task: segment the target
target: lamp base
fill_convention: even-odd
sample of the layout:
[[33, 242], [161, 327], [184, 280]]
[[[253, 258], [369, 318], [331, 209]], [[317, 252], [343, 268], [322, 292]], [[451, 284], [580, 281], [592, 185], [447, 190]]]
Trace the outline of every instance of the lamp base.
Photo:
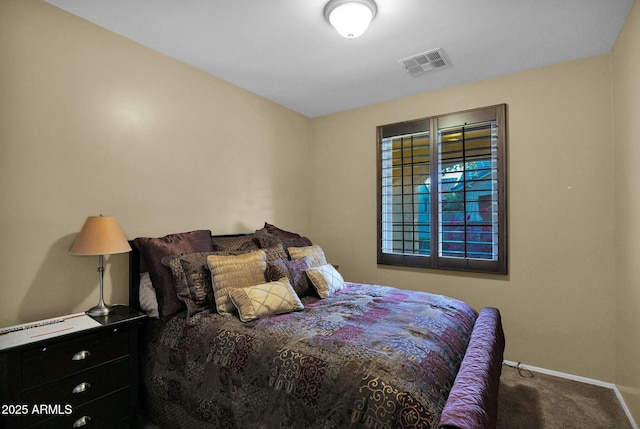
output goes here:
[[112, 306], [104, 305], [106, 304], [102, 303], [96, 306], [95, 306], [85, 312], [90, 316], [105, 316], [113, 312], [113, 310], [114, 310]]

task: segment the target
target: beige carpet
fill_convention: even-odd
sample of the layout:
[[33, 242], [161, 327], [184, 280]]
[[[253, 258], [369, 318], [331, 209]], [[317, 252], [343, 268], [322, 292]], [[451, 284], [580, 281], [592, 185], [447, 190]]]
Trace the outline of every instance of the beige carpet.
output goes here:
[[523, 370], [503, 365], [501, 378], [497, 429], [631, 429], [632, 427], [613, 390], [607, 388]]

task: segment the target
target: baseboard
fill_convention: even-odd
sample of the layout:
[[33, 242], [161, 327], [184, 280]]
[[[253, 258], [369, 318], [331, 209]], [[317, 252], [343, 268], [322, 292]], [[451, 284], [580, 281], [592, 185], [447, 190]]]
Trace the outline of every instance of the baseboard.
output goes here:
[[580, 376], [565, 373], [511, 361], [503, 360], [504, 363], [509, 366], [517, 367], [518, 365], [523, 368], [536, 372], [557, 377], [594, 385], [607, 388], [612, 389], [616, 395], [633, 429], [639, 429], [625, 402], [623, 397], [615, 384]]

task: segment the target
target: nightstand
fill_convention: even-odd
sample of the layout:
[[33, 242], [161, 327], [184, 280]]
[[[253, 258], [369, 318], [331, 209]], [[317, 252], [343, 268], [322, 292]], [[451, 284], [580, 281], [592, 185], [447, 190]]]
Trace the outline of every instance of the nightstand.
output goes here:
[[94, 428], [136, 428], [139, 371], [138, 342], [139, 332], [146, 319], [146, 314], [124, 306], [115, 306], [112, 315], [87, 319], [92, 325], [77, 331], [60, 329], [60, 333], [45, 339], [0, 350], [0, 428]]

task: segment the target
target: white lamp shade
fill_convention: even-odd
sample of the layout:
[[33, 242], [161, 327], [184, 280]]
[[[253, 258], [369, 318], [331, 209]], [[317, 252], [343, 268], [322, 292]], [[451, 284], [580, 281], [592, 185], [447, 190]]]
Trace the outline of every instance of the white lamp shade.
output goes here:
[[103, 216], [91, 216], [87, 218], [70, 251], [71, 255], [105, 255], [123, 253], [128, 252], [132, 250], [124, 234], [120, 228], [115, 218]]
[[328, 21], [336, 30], [341, 35], [346, 38], [354, 38], [358, 37], [364, 33], [375, 16], [376, 12], [376, 5], [371, 1], [333, 1], [327, 4], [326, 15]]

